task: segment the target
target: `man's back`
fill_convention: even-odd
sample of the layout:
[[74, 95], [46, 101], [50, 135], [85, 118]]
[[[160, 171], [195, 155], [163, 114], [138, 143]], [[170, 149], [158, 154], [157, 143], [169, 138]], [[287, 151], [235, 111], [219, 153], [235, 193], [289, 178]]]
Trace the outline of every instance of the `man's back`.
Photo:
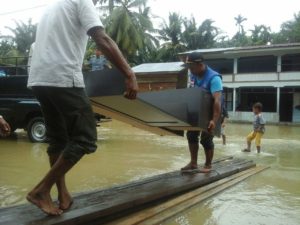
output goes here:
[[57, 0], [47, 8], [38, 26], [35, 48], [32, 59], [28, 86], [43, 86], [66, 87], [84, 87], [81, 69], [87, 41], [88, 40], [87, 31], [93, 27], [102, 26], [93, 4], [92, 0]]

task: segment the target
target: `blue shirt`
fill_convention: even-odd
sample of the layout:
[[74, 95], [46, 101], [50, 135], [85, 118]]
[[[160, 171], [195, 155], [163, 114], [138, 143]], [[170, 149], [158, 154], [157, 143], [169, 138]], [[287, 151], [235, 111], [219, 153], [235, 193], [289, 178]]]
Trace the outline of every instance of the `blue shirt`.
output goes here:
[[[221, 78], [219, 75], [215, 75], [210, 81], [210, 86], [209, 91], [210, 91], [212, 95], [213, 93], [223, 91], [222, 79]], [[190, 82], [189, 87], [201, 87], [201, 81], [204, 79], [199, 78], [199, 77], [192, 74], [190, 74]], [[205, 73], [210, 72], [215, 72], [208, 67], [207, 68]], [[205, 75], [204, 73], [203, 78]]]

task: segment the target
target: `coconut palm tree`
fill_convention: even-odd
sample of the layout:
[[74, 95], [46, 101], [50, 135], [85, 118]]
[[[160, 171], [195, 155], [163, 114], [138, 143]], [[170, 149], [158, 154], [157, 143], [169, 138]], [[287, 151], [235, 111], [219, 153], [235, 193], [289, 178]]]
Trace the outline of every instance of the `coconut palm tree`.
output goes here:
[[248, 19], [244, 17], [240, 14], [236, 17], [234, 17], [234, 18], [236, 22], [236, 26], [238, 26], [238, 32], [239, 34], [243, 34], [244, 32], [244, 28], [242, 24], [243, 22], [247, 20]]
[[23, 55], [27, 55], [29, 51], [31, 44], [34, 42], [36, 34], [37, 25], [32, 23], [32, 21], [30, 18], [27, 23], [25, 23], [21, 21], [15, 21], [16, 28], [8, 27], [6, 27], [6, 29], [10, 30], [13, 35], [11, 37], [16, 47], [17, 51], [18, 51]]
[[182, 34], [182, 24], [183, 20], [181, 16], [179, 14], [175, 13], [170, 13], [169, 15], [169, 19], [168, 23], [164, 22], [162, 25], [162, 29], [159, 32], [160, 36], [158, 37], [164, 42], [159, 50], [158, 57], [161, 61], [174, 61], [178, 60], [177, 55], [178, 53], [183, 51], [186, 50], [186, 46], [183, 44], [184, 40]]
[[254, 25], [254, 29], [250, 30], [251, 32], [251, 37], [252, 45], [264, 45], [268, 43], [271, 39], [271, 32], [270, 27], [268, 27], [264, 25]]
[[207, 19], [202, 22], [200, 26], [197, 27], [197, 25], [194, 17], [190, 18], [192, 19], [185, 19], [183, 23], [185, 29], [183, 33], [184, 42], [189, 50], [204, 48], [209, 48], [213, 47], [216, 41], [216, 37], [217, 37], [219, 33], [219, 29], [217, 27], [213, 26], [214, 21], [210, 19]]
[[152, 34], [157, 31], [153, 27], [150, 14], [150, 8], [146, 6], [148, 0], [118, 0], [118, 5], [114, 5], [114, 8], [111, 13], [108, 17], [104, 19], [104, 23], [106, 28], [106, 32], [114, 39], [125, 56], [130, 59], [134, 58], [139, 52], [149, 51], [157, 46], [158, 42]]
[[[108, 8], [109, 14], [112, 14], [113, 10], [117, 4], [121, 2], [120, 0], [99, 0], [99, 2], [102, 6], [103, 9], [105, 9], [105, 7], [106, 7], [107, 10]], [[107, 6], [106, 6], [103, 6], [106, 4], [107, 2]]]

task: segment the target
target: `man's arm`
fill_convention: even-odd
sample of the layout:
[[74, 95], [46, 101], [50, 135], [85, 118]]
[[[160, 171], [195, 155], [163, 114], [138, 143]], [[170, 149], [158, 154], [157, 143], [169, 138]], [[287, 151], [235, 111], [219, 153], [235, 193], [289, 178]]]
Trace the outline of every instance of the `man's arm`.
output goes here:
[[208, 131], [211, 132], [215, 129], [217, 121], [219, 120], [221, 113], [221, 102], [222, 92], [216, 92], [214, 93], [213, 94], [213, 116], [211, 121], [209, 122]]
[[11, 129], [8, 123], [4, 120], [2, 116], [0, 114], [0, 135], [3, 136], [8, 136], [10, 134], [11, 130]]
[[136, 78], [134, 73], [123, 56], [121, 52], [115, 42], [104, 32], [103, 28], [99, 27], [93, 27], [95, 28], [91, 28], [88, 32], [88, 36], [89, 34], [95, 42], [97, 46], [103, 53], [112, 64], [113, 64], [125, 75], [126, 79], [126, 86], [127, 90], [125, 96], [126, 97], [130, 99], [135, 99], [137, 94], [138, 88]]

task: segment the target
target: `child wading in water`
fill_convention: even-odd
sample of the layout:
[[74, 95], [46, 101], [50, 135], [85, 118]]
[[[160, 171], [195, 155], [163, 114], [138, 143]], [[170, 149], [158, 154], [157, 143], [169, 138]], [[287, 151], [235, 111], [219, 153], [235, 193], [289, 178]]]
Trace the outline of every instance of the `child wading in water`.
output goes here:
[[262, 115], [262, 104], [258, 102], [253, 105], [253, 113], [255, 114], [253, 124], [253, 130], [247, 137], [247, 148], [242, 151], [245, 152], [250, 152], [251, 150], [251, 143], [255, 138], [256, 149], [257, 147], [257, 153], [260, 153], [261, 149], [261, 139], [265, 131], [265, 123], [266, 123]]

